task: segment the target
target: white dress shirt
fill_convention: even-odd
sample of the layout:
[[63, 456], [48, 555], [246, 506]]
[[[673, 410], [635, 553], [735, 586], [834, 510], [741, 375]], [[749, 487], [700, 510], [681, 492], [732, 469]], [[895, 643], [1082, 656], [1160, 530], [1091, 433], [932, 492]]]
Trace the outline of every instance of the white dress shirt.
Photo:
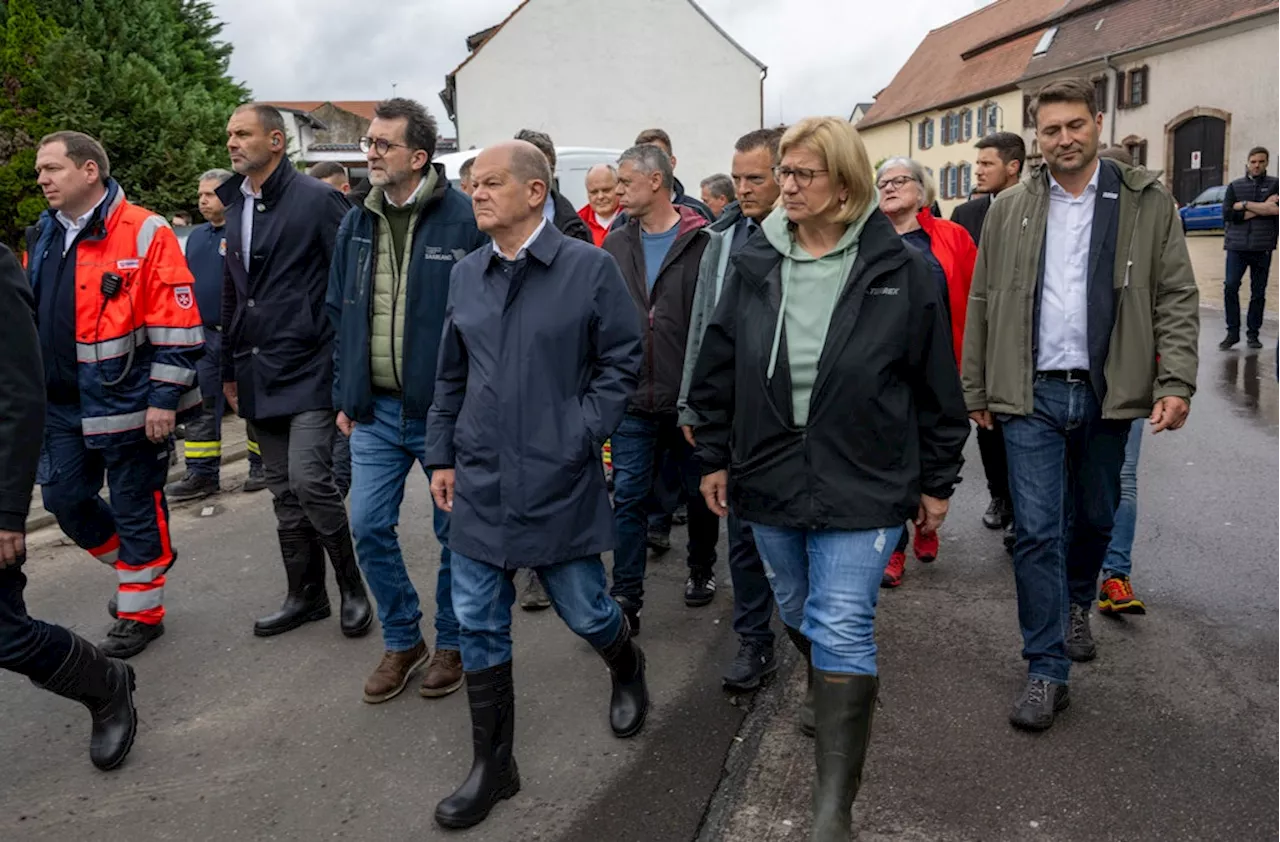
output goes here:
[[537, 227], [518, 250], [514, 258], [507, 259], [495, 239], [492, 243], [493, 252], [505, 260], [518, 261], [526, 252], [532, 243], [537, 239], [548, 223], [544, 216]]
[[255, 206], [262, 197], [261, 191], [254, 192], [249, 179], [245, 177], [240, 186], [241, 191], [245, 198], [242, 205], [241, 218], [242, 225], [241, 238], [242, 255], [245, 269], [249, 271], [252, 233]]
[[57, 219], [64, 228], [64, 246], [62, 252], [65, 256], [74, 243], [80, 232], [84, 229], [96, 210], [105, 200], [107, 195], [105, 191], [99, 199], [88, 211], [73, 220], [61, 211], [56, 214]]
[[1089, 254], [1101, 163], [1097, 162], [1094, 174], [1080, 197], [1073, 197], [1050, 174], [1049, 181], [1049, 206], [1045, 238], [1044, 261], [1039, 320], [1037, 370], [1056, 370], [1089, 369], [1087, 306]]

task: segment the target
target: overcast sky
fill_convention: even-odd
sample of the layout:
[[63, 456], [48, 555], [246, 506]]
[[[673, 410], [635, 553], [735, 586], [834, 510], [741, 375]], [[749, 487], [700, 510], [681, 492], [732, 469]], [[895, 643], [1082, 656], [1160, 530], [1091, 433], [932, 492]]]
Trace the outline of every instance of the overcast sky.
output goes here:
[[[391, 96], [393, 80], [398, 94], [418, 99], [438, 115], [442, 110], [438, 97], [445, 74], [466, 57], [465, 37], [501, 21], [520, 0], [374, 0], [364, 5], [346, 0], [214, 0], [213, 5], [226, 24], [222, 35], [234, 45], [231, 75], [250, 86], [255, 98], [267, 100], [369, 100]], [[927, 32], [984, 5], [991, 0], [700, 0], [700, 4], [732, 37], [769, 67], [765, 91], [766, 124], [817, 114], [848, 115], [856, 101], [866, 101], [887, 85]]]

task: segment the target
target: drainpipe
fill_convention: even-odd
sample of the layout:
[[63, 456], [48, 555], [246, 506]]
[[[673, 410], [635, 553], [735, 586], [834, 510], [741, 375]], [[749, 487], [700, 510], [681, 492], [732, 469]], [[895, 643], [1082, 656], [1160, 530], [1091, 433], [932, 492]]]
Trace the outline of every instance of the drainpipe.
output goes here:
[[764, 67], [761, 71], [760, 78], [760, 127], [764, 128], [764, 118], [765, 102], [764, 85], [767, 78], [768, 68]]
[[907, 158], [911, 157], [913, 137], [913, 128], [910, 119], [903, 120], [906, 124], [908, 133], [907, 152]]
[[1103, 56], [1104, 65], [1112, 72], [1111, 83], [1108, 87], [1112, 102], [1112, 106], [1110, 110], [1111, 118], [1109, 121], [1110, 125], [1110, 137], [1109, 146], [1115, 147], [1116, 125], [1118, 117], [1118, 107], [1114, 104], [1119, 102], [1118, 77], [1118, 69], [1112, 64], [1110, 54]]

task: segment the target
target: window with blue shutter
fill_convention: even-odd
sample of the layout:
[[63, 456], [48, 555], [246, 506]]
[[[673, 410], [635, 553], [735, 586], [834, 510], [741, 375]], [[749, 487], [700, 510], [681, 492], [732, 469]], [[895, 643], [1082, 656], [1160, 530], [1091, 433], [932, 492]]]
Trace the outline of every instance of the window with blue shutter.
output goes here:
[[928, 148], [926, 142], [926, 120], [922, 120], [918, 125], [917, 130], [917, 149], [924, 149]]
[[939, 188], [943, 199], [947, 199], [951, 198], [949, 191], [949, 174], [951, 167], [948, 163], [941, 168], [941, 176], [939, 180]]
[[962, 192], [958, 195], [963, 198], [967, 198], [971, 190], [971, 166], [967, 163], [963, 163], [961, 169]]
[[963, 137], [966, 142], [972, 138], [973, 122], [973, 115], [972, 111], [966, 108], [962, 113], [963, 115]]
[[931, 117], [927, 122], [927, 142], [924, 148], [931, 148], [934, 144], [934, 122]]
[[959, 167], [951, 166], [949, 173], [949, 191], [951, 199], [959, 196]]

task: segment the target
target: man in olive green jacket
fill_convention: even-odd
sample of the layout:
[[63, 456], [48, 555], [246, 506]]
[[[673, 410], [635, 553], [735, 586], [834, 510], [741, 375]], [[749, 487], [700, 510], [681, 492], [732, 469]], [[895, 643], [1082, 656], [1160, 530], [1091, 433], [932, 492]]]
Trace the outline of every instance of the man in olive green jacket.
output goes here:
[[1045, 730], [1068, 704], [1067, 685], [1070, 663], [1095, 658], [1088, 613], [1113, 524], [1126, 439], [1132, 419], [1148, 416], [1154, 433], [1183, 426], [1194, 390], [1198, 358], [1198, 294], [1175, 205], [1154, 174], [1097, 158], [1101, 123], [1091, 83], [1071, 79], [1046, 85], [1031, 104], [1045, 164], [1028, 181], [1001, 194], [988, 213], [968, 304], [962, 370], [966, 404], [976, 422], [989, 429], [995, 415], [1004, 426], [1016, 531], [1014, 564], [1028, 681], [1013, 710], [1010, 723], [1026, 730]]

